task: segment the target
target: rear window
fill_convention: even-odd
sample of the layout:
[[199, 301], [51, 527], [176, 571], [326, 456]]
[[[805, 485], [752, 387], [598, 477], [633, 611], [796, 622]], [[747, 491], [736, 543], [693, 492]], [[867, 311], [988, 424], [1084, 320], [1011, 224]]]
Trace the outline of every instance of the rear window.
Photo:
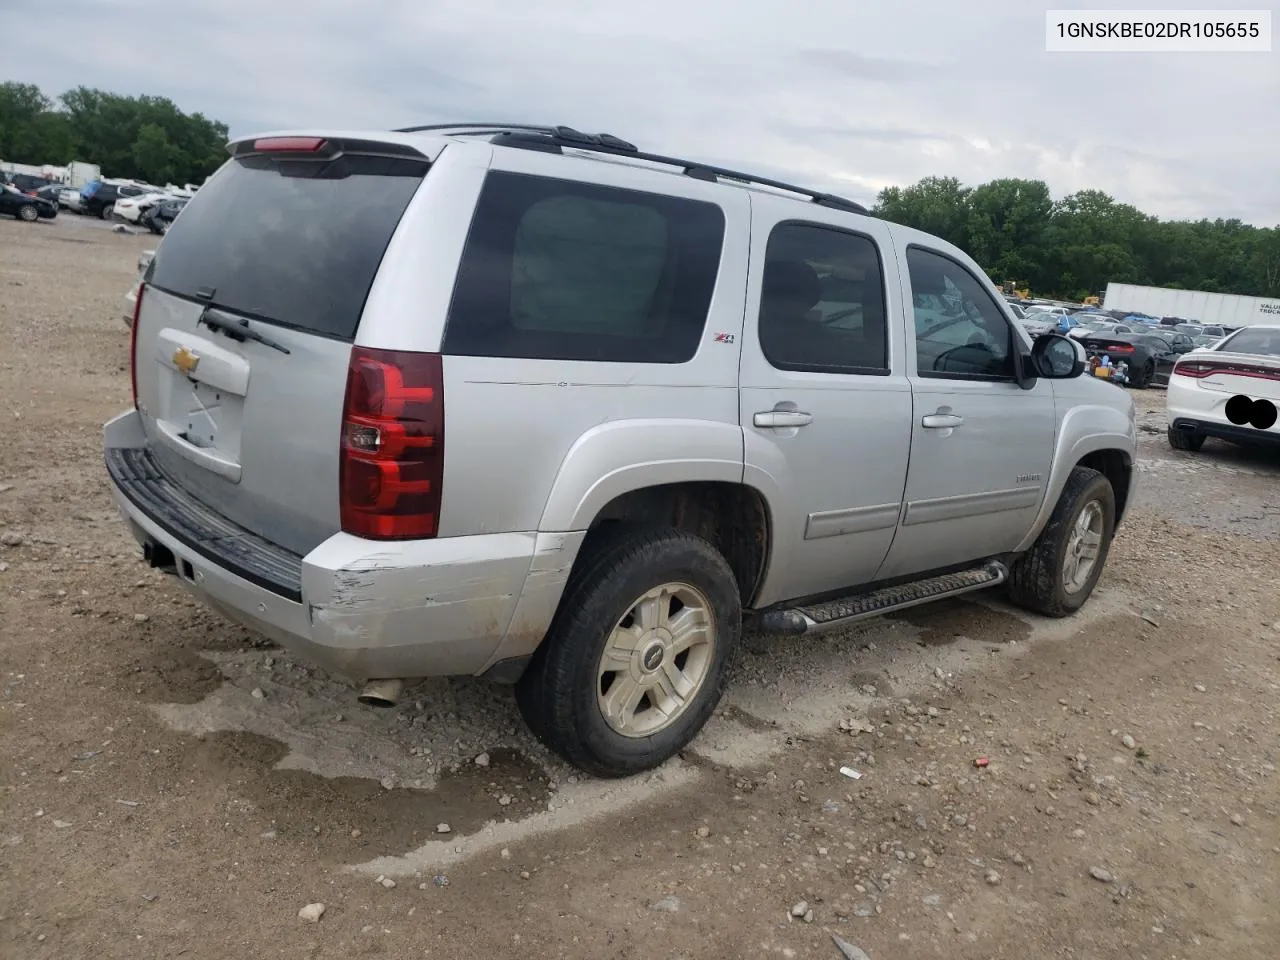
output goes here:
[[1246, 328], [1237, 332], [1217, 348], [1224, 352], [1268, 356], [1280, 356], [1280, 330], [1272, 329], [1252, 329]]
[[705, 325], [719, 265], [725, 222], [720, 207], [712, 203], [530, 175], [496, 172], [488, 175], [478, 202], [456, 282], [442, 347], [446, 354], [596, 361], [682, 363], [694, 356]]
[[157, 253], [151, 284], [172, 294], [202, 301], [241, 315], [337, 339], [353, 340], [365, 301], [386, 248], [403, 213], [426, 172], [425, 161], [348, 156], [326, 161], [249, 157], [230, 161], [186, 204]]

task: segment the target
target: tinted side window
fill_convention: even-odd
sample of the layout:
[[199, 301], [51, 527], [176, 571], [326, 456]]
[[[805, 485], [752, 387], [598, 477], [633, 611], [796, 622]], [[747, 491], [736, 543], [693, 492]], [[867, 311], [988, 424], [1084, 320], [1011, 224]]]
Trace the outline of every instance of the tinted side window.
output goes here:
[[721, 208], [712, 203], [531, 175], [497, 172], [488, 175], [480, 196], [460, 266], [442, 346], [445, 354], [620, 362], [681, 363], [694, 357], [704, 329], [719, 266], [725, 222]]
[[813, 224], [783, 223], [772, 230], [766, 251], [759, 319], [759, 335], [762, 351], [772, 366], [782, 369], [856, 373], [887, 373], [886, 306], [883, 271], [877, 247], [870, 238]]
[[964, 267], [947, 257], [913, 246], [906, 255], [913, 296], [916, 335], [917, 373], [921, 377], [1004, 379], [1013, 379], [1012, 331], [1002, 312], [980, 282]]

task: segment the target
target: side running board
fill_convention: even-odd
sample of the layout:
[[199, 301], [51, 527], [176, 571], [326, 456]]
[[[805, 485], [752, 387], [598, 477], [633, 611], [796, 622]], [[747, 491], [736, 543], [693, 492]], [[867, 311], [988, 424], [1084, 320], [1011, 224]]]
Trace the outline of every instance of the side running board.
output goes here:
[[763, 614], [759, 621], [760, 627], [765, 633], [797, 635], [839, 628], [858, 621], [937, 600], [956, 596], [999, 585], [1008, 579], [1009, 570], [1002, 562], [992, 560], [976, 568], [848, 596], [825, 602], [772, 611]]

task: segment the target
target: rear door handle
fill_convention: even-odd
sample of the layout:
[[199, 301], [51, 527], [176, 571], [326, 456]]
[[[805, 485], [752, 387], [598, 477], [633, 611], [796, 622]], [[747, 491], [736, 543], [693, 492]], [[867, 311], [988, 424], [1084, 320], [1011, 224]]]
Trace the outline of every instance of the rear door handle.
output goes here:
[[775, 411], [758, 412], [753, 415], [753, 425], [760, 428], [785, 428], [798, 427], [810, 424], [813, 419], [812, 415], [806, 412], [796, 411]]
[[945, 429], [958, 427], [964, 423], [963, 418], [957, 415], [945, 414], [924, 415], [921, 422], [923, 427], [929, 429]]

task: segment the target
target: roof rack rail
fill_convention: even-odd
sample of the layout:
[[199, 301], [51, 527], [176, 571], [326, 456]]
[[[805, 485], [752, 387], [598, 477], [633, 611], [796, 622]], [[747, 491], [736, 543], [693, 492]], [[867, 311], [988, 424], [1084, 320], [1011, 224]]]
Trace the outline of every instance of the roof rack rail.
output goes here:
[[490, 123], [468, 122], [460, 122], [410, 126], [393, 130], [398, 133], [437, 132], [453, 131], [462, 135], [491, 135], [504, 132], [518, 132], [550, 134], [557, 128], [550, 125], [513, 124], [498, 122]]
[[397, 129], [393, 132], [454, 132], [461, 135], [490, 136], [493, 143], [514, 148], [559, 153], [565, 148], [595, 152], [681, 168], [684, 175], [697, 179], [714, 182], [724, 180], [767, 187], [808, 197], [815, 204], [868, 216], [868, 209], [854, 201], [835, 195], [760, 176], [703, 163], [640, 151], [634, 144], [609, 134], [587, 134], [567, 126], [464, 122], [460, 123], [423, 125]]

